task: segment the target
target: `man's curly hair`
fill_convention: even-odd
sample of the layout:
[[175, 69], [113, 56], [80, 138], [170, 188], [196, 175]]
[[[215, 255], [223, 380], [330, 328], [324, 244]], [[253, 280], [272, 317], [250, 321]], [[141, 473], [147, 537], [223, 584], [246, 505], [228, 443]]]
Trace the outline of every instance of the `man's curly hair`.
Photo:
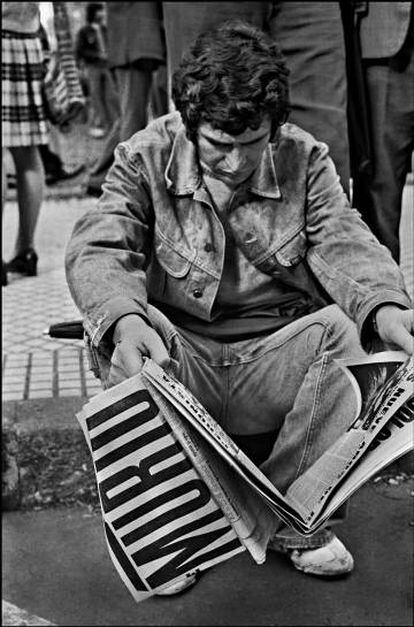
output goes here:
[[288, 70], [278, 46], [261, 30], [240, 20], [232, 20], [219, 27], [203, 32], [188, 49], [172, 78], [172, 98], [186, 128], [187, 137], [195, 143], [198, 127], [203, 122], [208, 122], [214, 127], [232, 135], [238, 135], [248, 128], [257, 129], [267, 114], [271, 118], [273, 139], [278, 127], [286, 121], [290, 108], [289, 103]]

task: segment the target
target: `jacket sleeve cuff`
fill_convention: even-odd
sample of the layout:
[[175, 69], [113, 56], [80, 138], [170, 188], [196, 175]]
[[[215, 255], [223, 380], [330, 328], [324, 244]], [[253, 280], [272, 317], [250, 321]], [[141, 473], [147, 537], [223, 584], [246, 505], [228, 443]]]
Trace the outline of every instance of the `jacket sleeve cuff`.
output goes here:
[[120, 297], [106, 302], [101, 308], [86, 316], [84, 323], [85, 329], [90, 338], [91, 342], [94, 347], [98, 348], [102, 341], [107, 342], [108, 337], [104, 337], [108, 332], [117, 320], [126, 315], [131, 314], [139, 315], [150, 326], [152, 326], [146, 313], [145, 308], [133, 299]]
[[404, 297], [400, 292], [387, 291], [374, 299], [370, 300], [363, 309], [357, 321], [357, 326], [361, 343], [364, 349], [369, 349], [373, 342], [375, 340], [379, 339], [373, 323], [373, 316], [377, 309], [385, 305], [394, 305], [403, 309], [409, 309], [412, 305], [408, 297]]

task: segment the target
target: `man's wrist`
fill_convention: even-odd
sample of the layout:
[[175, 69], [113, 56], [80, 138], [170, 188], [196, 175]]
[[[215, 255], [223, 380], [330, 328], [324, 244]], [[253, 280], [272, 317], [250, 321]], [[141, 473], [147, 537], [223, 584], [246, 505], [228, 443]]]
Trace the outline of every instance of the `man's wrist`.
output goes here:
[[393, 309], [398, 308], [396, 309], [404, 310], [408, 308], [396, 303], [388, 302], [380, 305], [375, 308], [371, 314], [371, 318], [372, 328], [375, 334], [379, 335], [379, 332], [377, 316], [381, 311]]
[[[112, 326], [112, 330], [111, 337], [113, 345], [117, 344], [120, 341], [122, 333], [125, 329], [130, 323], [135, 324], [143, 323], [147, 326], [152, 327], [151, 322], [143, 315], [135, 312], [131, 313], [125, 314], [116, 320]], [[135, 319], [138, 318], [138, 320]]]

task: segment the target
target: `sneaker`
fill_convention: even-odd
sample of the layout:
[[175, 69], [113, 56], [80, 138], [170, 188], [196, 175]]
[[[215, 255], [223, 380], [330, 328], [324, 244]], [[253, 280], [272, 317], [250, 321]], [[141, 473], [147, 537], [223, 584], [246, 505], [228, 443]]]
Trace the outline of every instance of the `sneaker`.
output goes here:
[[352, 556], [341, 541], [334, 535], [326, 544], [321, 547], [313, 549], [282, 549], [280, 546], [269, 543], [269, 548], [278, 552], [285, 553], [289, 558], [295, 568], [307, 574], [323, 577], [336, 577], [345, 575], [351, 572], [354, 566], [354, 561]]
[[194, 572], [194, 574], [189, 574], [184, 577], [173, 584], [164, 588], [155, 594], [158, 596], [170, 596], [178, 594], [186, 590], [195, 585], [197, 581], [197, 576]]

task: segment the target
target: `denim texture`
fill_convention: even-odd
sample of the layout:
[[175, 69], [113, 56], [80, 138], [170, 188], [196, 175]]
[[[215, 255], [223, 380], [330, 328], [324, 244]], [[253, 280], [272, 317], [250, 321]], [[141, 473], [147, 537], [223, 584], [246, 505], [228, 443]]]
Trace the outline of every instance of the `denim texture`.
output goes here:
[[[221, 278], [224, 260], [225, 236], [223, 226], [214, 211], [209, 193], [202, 183], [194, 146], [187, 138], [179, 113], [175, 112], [159, 118], [118, 146], [114, 164], [109, 172], [96, 208], [86, 213], [76, 224], [66, 252], [67, 279], [73, 297], [84, 318], [84, 326], [95, 347], [99, 346], [105, 334], [120, 316], [130, 313], [138, 313], [147, 318], [147, 302], [175, 307], [207, 321], [211, 320], [211, 313]], [[326, 146], [295, 125], [285, 124], [275, 142], [268, 145], [247, 189], [235, 196], [229, 215], [229, 225], [242, 254], [258, 269], [302, 292], [314, 311], [334, 301], [354, 321], [363, 337], [370, 326], [366, 324], [373, 309], [386, 301], [406, 307], [411, 306], [400, 271], [387, 249], [380, 244], [362, 220], [359, 212], [349, 206]]]

